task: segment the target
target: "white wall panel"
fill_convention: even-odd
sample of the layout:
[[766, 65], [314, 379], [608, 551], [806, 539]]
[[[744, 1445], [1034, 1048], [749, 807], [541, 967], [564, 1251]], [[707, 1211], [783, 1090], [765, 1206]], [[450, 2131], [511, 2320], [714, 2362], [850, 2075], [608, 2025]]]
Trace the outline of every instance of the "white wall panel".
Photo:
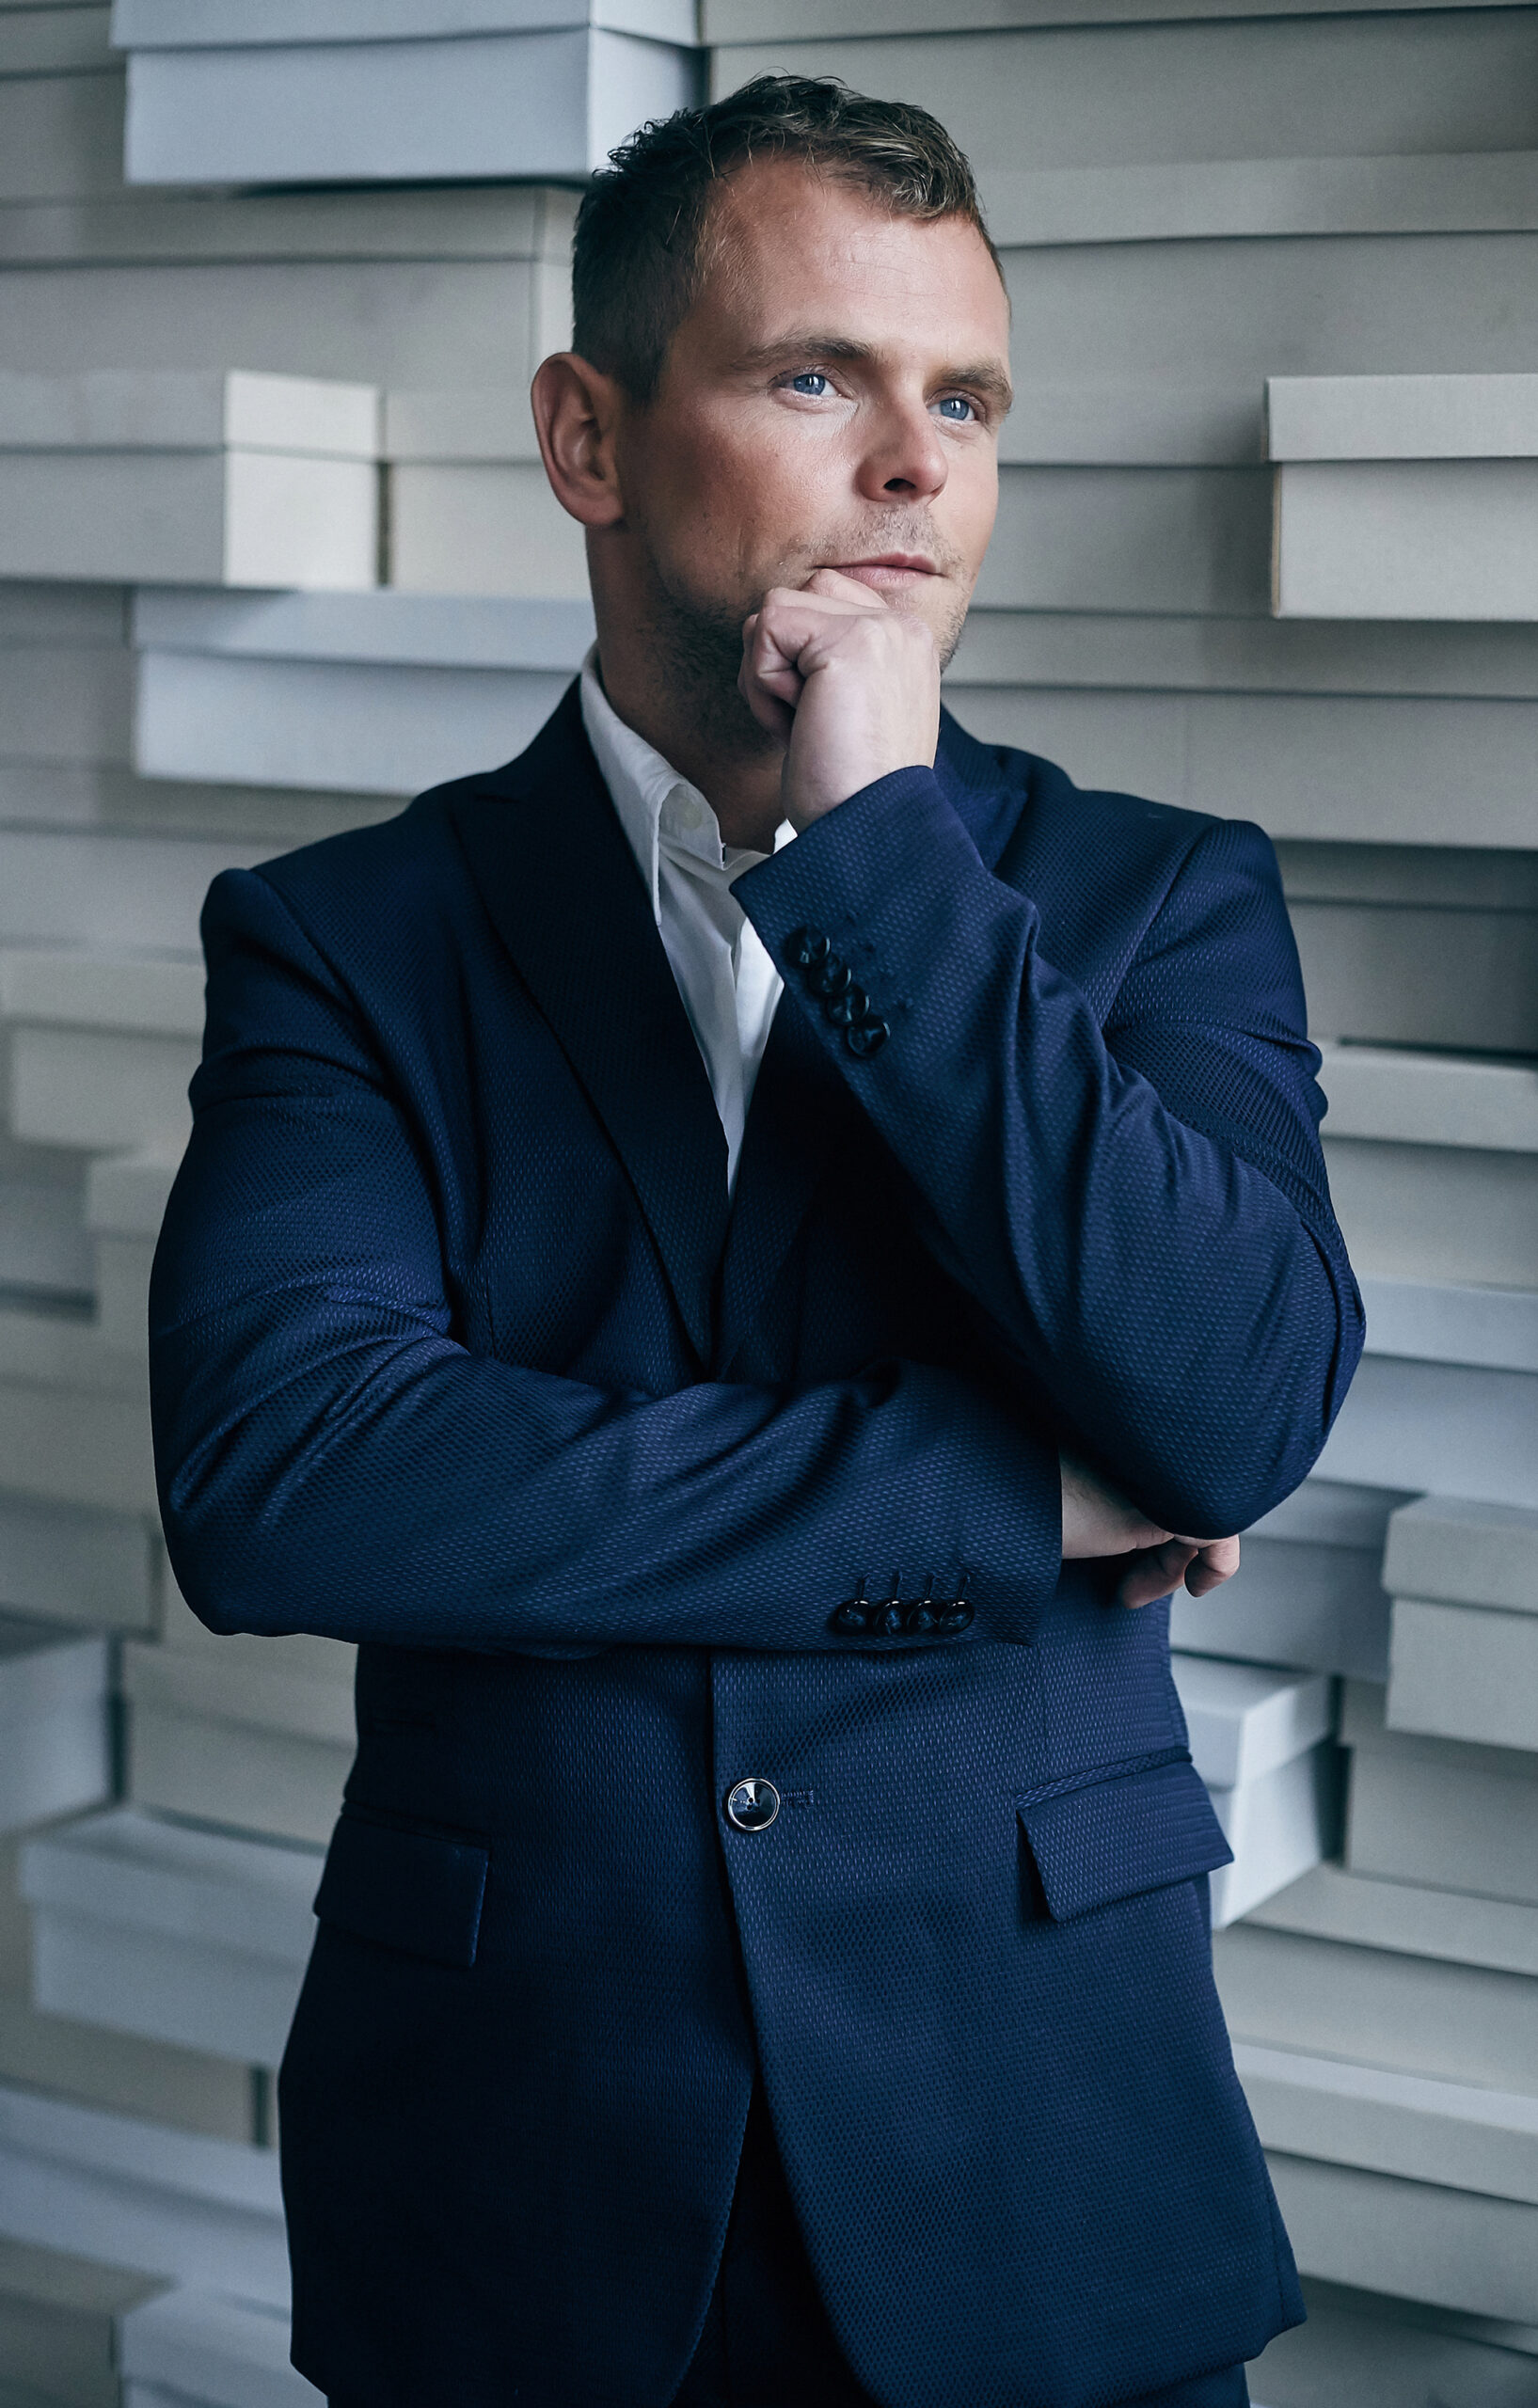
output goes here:
[[1530, 1375], [1370, 1354], [1363, 1360], [1317, 1467], [1326, 1481], [1455, 1491], [1467, 1497], [1523, 1507], [1538, 1505], [1538, 1382]]
[[163, 1822], [129, 1809], [75, 1823], [28, 1843], [22, 1855], [22, 1888], [34, 1911], [34, 1998], [47, 2011], [250, 2064], [277, 2065], [313, 1939], [312, 1902], [323, 1861], [319, 1849], [277, 1846]]
[[1526, 1779], [1456, 1761], [1438, 1761], [1426, 1751], [1436, 1743], [1405, 1739], [1401, 1744], [1353, 1750], [1344, 1860], [1352, 1872], [1381, 1878], [1458, 1890], [1538, 1907], [1538, 1764], [1531, 1764]]
[[0, 366], [30, 373], [62, 375], [101, 369], [193, 369], [253, 361], [273, 372], [420, 387], [442, 382], [447, 360], [468, 386], [519, 385], [531, 374], [537, 275], [527, 260], [348, 259], [249, 260], [235, 278], [222, 261], [40, 267], [6, 277], [0, 324]]
[[123, 2373], [122, 2408], [321, 2408], [321, 2395], [289, 2364], [289, 2319], [283, 2312], [182, 2287], [127, 2309], [119, 2318], [117, 2361]]
[[1320, 1866], [1253, 1911], [1252, 1924], [1309, 1938], [1538, 1977], [1538, 1909], [1472, 1894], [1356, 1876], [1332, 1863]]
[[14, 1830], [102, 1803], [111, 1792], [108, 1644], [103, 1638], [65, 1634], [54, 1627], [0, 1614], [0, 1830]]
[[1214, 1937], [1213, 1957], [1218, 1988], [1235, 2038], [1493, 2088], [1530, 2091], [1538, 2050], [1538, 1981], [1528, 1975], [1318, 1938], [1245, 1921]]
[[1171, 1601], [1170, 1637], [1174, 1648], [1201, 1655], [1381, 1680], [1387, 1677], [1389, 1608], [1379, 1576], [1385, 1534], [1393, 1507], [1405, 1501], [1403, 1492], [1311, 1479], [1244, 1536], [1240, 1572], [1219, 1590], [1200, 1600], [1179, 1589]]
[[1320, 1862], [1335, 1845], [1339, 1815], [1340, 1769], [1337, 1751], [1326, 1742], [1235, 1787], [1211, 1789], [1212, 1800], [1235, 1861], [1211, 1875], [1210, 1893], [1213, 1928], [1220, 1930]]
[[120, 66], [103, 72], [58, 75], [0, 75], [0, 203], [20, 200], [68, 200], [79, 196], [109, 196], [121, 187], [125, 83]]
[[128, 652], [95, 645], [21, 646], [0, 650], [0, 759], [57, 762], [127, 762], [131, 746], [132, 661]]
[[1393, 1594], [1454, 1600], [1523, 1613], [1538, 1611], [1538, 1517], [1530, 1513], [1482, 1506], [1458, 1497], [1429, 1496], [1400, 1509], [1389, 1520], [1384, 1578]]
[[715, 87], [723, 91], [769, 68], [793, 66], [802, 73], [834, 74], [877, 96], [924, 99], [979, 167], [1110, 166], [1137, 162], [1516, 150], [1537, 143], [1538, 34], [1530, 14], [1267, 17], [1240, 21], [960, 33], [931, 18], [922, 39], [902, 39], [884, 11], [867, 11], [862, 30], [885, 39], [785, 43], [758, 38], [719, 55]]
[[357, 790], [359, 786], [404, 795], [501, 763], [523, 750], [558, 703], [569, 678], [551, 673], [455, 671], [246, 659], [147, 651], [140, 657], [135, 757], [146, 774]]
[[151, 1533], [144, 1520], [132, 1516], [71, 1509], [0, 1491], [0, 1603], [12, 1611], [111, 1628], [144, 1628], [151, 1617]]
[[1530, 2091], [1500, 2091], [1241, 2043], [1234, 2056], [1263, 2145], [1269, 2148], [1538, 2206], [1538, 2097]]
[[[949, 33], [960, 27], [991, 30], [1003, 27], [1135, 24], [1150, 20], [1162, 24], [1217, 17], [1227, 20], [1334, 14], [1338, 0], [1322, 8], [1319, 0], [960, 0], [960, 6], [941, 12], [935, 0], [705, 0], [704, 35], [708, 43], [728, 46], [784, 38]], [[1402, 15], [1424, 6], [1446, 7], [1450, 0], [1340, 0], [1347, 13], [1361, 15], [1382, 8]], [[1491, 0], [1451, 0], [1452, 8], [1487, 7]]]
[[277, 2154], [272, 2151], [187, 2133], [7, 2087], [0, 2088], [0, 2231], [11, 2238], [280, 2305], [287, 2305], [289, 2286]]
[[437, 178], [581, 178], [639, 124], [693, 102], [700, 83], [696, 54], [690, 49], [577, 24], [556, 29], [457, 35], [450, 40], [373, 40], [133, 52], [131, 58], [125, 162], [130, 182], [210, 184], [422, 181]]
[[[120, 2408], [116, 2349], [119, 2319], [161, 2288], [153, 2279], [91, 2265], [76, 2258], [0, 2242], [0, 2383], [23, 2386], [16, 2408], [25, 2408], [28, 2400], [50, 2408]], [[15, 2394], [0, 2389], [8, 2408]]]
[[1534, 2312], [1533, 2261], [1538, 2252], [1538, 2211], [1525, 2205], [1274, 2152], [1267, 2159], [1300, 2269], [1366, 2289], [1435, 2303], [1478, 2315], [1526, 2321]]
[[1279, 616], [1328, 620], [1538, 621], [1538, 459], [1415, 460], [1285, 463], [1276, 470], [1274, 608]]
[[1146, 794], [1221, 816], [1252, 817], [1277, 838], [1442, 846], [1452, 832], [1465, 846], [1520, 847], [1530, 843], [1538, 803], [1538, 709], [1527, 703], [1213, 693], [1190, 694], [1041, 689], [1018, 693], [971, 691], [957, 715], [983, 741], [1017, 744], [1059, 762], [1082, 784]]
[[1170, 1665], [1186, 1722], [1194, 1764], [1208, 1786], [1230, 1789], [1255, 1781], [1309, 1751], [1329, 1735], [1333, 1720], [1330, 1681], [1323, 1676], [1281, 1673], [1239, 1663], [1213, 1662], [1175, 1652]]
[[1524, 1152], [1498, 1153], [1460, 1148], [1386, 1144], [1333, 1136], [1325, 1122], [1324, 1148], [1336, 1212], [1359, 1273], [1387, 1279], [1483, 1283], [1512, 1288], [1538, 1286], [1538, 1159]]
[[1271, 513], [1269, 483], [1264, 470], [1229, 468], [1006, 467], [1001, 470], [999, 518], [976, 590], [981, 607], [1070, 611], [1261, 613], [1266, 609]]
[[329, 1841], [341, 1807], [343, 1785], [354, 1761], [354, 1745], [304, 1737], [137, 1704], [131, 1712], [128, 1793], [135, 1803], [152, 1811], [219, 1825], [233, 1831], [268, 1835], [321, 1846]]
[[512, 594], [587, 601], [588, 586], [582, 530], [557, 503], [540, 464], [395, 462], [389, 471], [389, 583], [404, 590], [451, 594]]
[[1538, 1751], [1538, 1600], [1531, 1613], [1517, 1614], [1407, 1599], [1396, 1599], [1393, 1608], [1387, 1714], [1390, 1728], [1508, 1748]]

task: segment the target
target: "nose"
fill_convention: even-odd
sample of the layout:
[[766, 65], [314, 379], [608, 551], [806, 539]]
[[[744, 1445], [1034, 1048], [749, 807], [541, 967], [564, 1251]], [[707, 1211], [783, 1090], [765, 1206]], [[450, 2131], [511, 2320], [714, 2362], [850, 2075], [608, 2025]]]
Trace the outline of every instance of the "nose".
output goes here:
[[859, 482], [862, 496], [874, 500], [928, 501], [938, 496], [946, 483], [949, 465], [940, 433], [927, 405], [920, 399], [910, 404], [896, 404], [883, 410], [878, 422], [874, 424], [860, 466]]

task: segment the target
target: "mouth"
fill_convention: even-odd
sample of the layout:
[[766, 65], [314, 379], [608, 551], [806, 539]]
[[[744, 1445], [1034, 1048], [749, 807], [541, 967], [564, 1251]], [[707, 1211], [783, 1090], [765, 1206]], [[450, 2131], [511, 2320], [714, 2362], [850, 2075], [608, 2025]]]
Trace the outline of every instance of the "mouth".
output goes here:
[[899, 591], [939, 575], [938, 566], [928, 555], [894, 551], [860, 560], [827, 563], [840, 574], [864, 583], [879, 592]]

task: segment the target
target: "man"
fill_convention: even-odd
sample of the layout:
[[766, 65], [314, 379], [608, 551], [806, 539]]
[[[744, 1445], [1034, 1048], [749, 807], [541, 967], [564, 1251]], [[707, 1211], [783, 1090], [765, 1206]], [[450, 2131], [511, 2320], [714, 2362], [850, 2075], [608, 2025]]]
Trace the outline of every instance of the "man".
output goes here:
[[819, 83], [769, 79], [640, 135], [589, 191], [577, 231], [575, 349], [540, 369], [534, 404], [553, 488], [586, 529], [599, 642], [581, 680], [520, 760], [424, 797], [401, 819], [216, 881], [205, 914], [210, 1014], [192, 1143], [162, 1238], [151, 1315], [163, 1510], [178, 1577], [212, 1626], [357, 1639], [359, 1752], [316, 1905], [322, 1925], [282, 2078], [297, 2365], [341, 2408], [1233, 2408], [1246, 2360], [1303, 2311], [1210, 1980], [1204, 1876], [1229, 1854], [1188, 1756], [1158, 1599], [1230, 1573], [1237, 1529], [1292, 1489], [1319, 1450], [1360, 1349], [1360, 1312], [1327, 1199], [1297, 968], [1269, 846], [1254, 829], [1075, 788], [1044, 761], [976, 744], [939, 710], [939, 688], [993, 523], [1008, 308], [965, 163], [932, 119]]

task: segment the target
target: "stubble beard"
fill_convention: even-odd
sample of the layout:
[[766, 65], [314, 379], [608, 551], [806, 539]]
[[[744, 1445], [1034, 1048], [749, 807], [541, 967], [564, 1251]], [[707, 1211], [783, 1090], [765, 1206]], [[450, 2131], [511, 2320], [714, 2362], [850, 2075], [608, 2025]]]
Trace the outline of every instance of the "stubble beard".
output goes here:
[[[688, 715], [702, 740], [713, 751], [745, 761], [779, 753], [780, 744], [754, 718], [739, 689], [743, 623], [763, 597], [756, 595], [742, 608], [696, 593], [653, 555], [649, 562], [651, 594], [645, 633], [658, 677]], [[873, 538], [867, 531], [848, 546], [828, 547], [847, 557], [887, 550], [937, 553], [932, 529], [923, 522], [893, 523]], [[948, 667], [959, 644], [971, 594], [959, 594], [948, 622], [937, 634], [943, 670]], [[775, 581], [800, 586], [817, 565], [815, 561]], [[954, 555], [941, 552], [936, 564], [952, 575], [959, 563]]]

